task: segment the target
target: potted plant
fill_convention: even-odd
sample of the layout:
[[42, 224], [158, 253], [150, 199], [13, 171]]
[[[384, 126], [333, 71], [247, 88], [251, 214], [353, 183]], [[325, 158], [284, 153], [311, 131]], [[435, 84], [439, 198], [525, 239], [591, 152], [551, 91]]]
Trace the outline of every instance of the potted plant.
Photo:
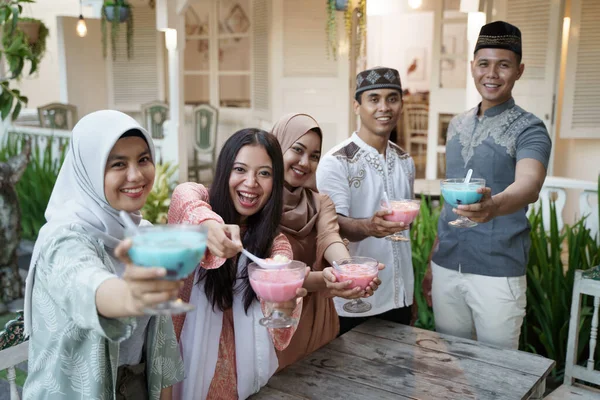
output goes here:
[[348, 8], [348, 4], [349, 0], [336, 0], [334, 1], [335, 5], [335, 9], [338, 11], [346, 11]]
[[117, 54], [116, 47], [121, 23], [126, 23], [126, 32], [127, 54], [128, 59], [133, 58], [133, 14], [131, 5], [125, 0], [105, 0], [102, 7], [101, 16], [101, 23], [103, 54], [106, 59], [107, 54], [107, 24], [110, 24], [111, 51], [113, 60], [116, 60]]
[[[31, 51], [32, 72], [30, 74], [34, 72], [37, 68], [46, 51], [46, 43], [49, 33], [47, 26], [40, 20], [32, 18], [25, 18], [19, 17], [14, 31], [11, 23], [5, 23], [4, 26], [2, 42], [4, 49], [10, 49], [11, 44], [15, 42], [18, 38], [19, 42], [27, 45]], [[7, 55], [7, 63], [16, 67], [20, 63], [19, 58], [11, 57]]]
[[0, 116], [3, 121], [9, 114], [13, 120], [17, 118], [23, 106], [28, 100], [18, 89], [10, 88], [10, 81], [18, 80], [24, 75], [23, 70], [28, 60], [30, 65], [27, 75], [35, 74], [38, 65], [45, 52], [48, 29], [40, 20], [21, 18], [20, 14], [24, 3], [33, 3], [33, 0], [2, 0], [0, 4], [0, 25], [2, 25], [2, 45], [0, 51], [0, 56], [5, 57], [8, 70], [5, 76], [0, 76]]

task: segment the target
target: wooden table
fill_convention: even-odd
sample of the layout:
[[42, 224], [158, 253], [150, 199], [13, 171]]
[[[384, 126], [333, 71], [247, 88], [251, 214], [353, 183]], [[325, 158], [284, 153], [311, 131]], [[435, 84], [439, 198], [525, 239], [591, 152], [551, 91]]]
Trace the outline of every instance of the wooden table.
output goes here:
[[504, 399], [508, 400], [527, 399], [535, 391], [543, 391], [545, 380], [555, 363], [543, 357], [528, 353], [491, 347], [472, 340], [462, 339], [416, 328], [372, 319], [340, 337], [324, 347], [273, 376], [266, 387], [250, 398], [290, 400], [307, 399], [341, 399], [345, 400], [362, 399], [486, 399]]

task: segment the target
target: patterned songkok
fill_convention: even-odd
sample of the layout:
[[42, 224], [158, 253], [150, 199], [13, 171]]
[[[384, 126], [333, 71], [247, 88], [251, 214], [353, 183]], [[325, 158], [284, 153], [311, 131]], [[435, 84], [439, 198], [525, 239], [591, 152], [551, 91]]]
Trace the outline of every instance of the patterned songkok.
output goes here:
[[383, 67], [375, 67], [358, 73], [356, 79], [356, 86], [355, 97], [365, 91], [370, 90], [389, 88], [390, 89], [396, 89], [402, 94], [402, 88], [399, 74], [396, 69]]
[[521, 31], [515, 26], [503, 21], [496, 21], [485, 25], [481, 28], [474, 52], [476, 53], [479, 49], [486, 48], [497, 48], [510, 50], [522, 57]]

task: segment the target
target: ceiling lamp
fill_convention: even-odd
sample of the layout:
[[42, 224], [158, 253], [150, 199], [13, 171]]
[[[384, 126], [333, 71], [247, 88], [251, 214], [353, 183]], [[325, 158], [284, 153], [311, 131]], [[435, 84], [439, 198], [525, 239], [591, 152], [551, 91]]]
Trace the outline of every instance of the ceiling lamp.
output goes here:
[[80, 15], [77, 24], [76, 29], [78, 36], [83, 37], [87, 36], [87, 28], [85, 20], [82, 14], [82, 0], [80, 0]]

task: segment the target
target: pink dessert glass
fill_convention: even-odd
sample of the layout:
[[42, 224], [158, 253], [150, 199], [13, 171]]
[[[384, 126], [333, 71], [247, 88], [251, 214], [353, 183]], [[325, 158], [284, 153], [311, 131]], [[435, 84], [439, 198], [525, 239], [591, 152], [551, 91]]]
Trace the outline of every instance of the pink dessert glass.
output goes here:
[[[257, 295], [263, 300], [270, 303], [277, 303], [286, 302], [292, 300], [296, 297], [296, 291], [303, 286], [306, 272], [306, 263], [294, 260], [288, 264], [280, 268], [273, 269], [263, 268], [253, 262], [248, 265], [248, 269], [250, 284]], [[293, 326], [298, 320], [275, 308], [269, 316], [261, 319], [259, 323], [263, 326], [270, 328], [285, 328]]]
[[[359, 287], [364, 291], [377, 276], [379, 271], [377, 259], [365, 257], [351, 257], [334, 261], [333, 266], [333, 271], [338, 282], [344, 282], [349, 280], [353, 281], [351, 288]], [[362, 313], [371, 310], [371, 304], [361, 299], [354, 299], [344, 304], [343, 309], [349, 313]]]
[[[386, 210], [390, 210], [393, 212], [383, 217], [386, 221], [403, 222], [407, 226], [411, 224], [420, 212], [420, 200], [408, 199], [399, 199], [397, 200], [390, 200], [389, 208], [384, 200], [381, 201], [381, 207]], [[387, 238], [384, 239], [392, 241], [409, 242], [410, 240], [408, 236], [404, 232], [406, 231], [401, 231], [385, 237]]]

